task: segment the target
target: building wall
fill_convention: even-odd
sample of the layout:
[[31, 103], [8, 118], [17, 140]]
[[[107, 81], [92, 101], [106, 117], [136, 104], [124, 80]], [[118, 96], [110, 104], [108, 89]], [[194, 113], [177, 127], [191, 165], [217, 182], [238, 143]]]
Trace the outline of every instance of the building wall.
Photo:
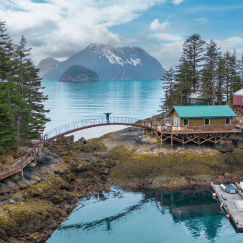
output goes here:
[[[189, 120], [189, 126], [206, 126], [205, 123], [205, 118], [188, 118]], [[210, 120], [210, 125], [214, 125], [212, 126], [219, 125], [225, 125], [226, 119], [225, 117], [221, 118], [209, 118]], [[183, 120], [181, 117], [181, 121], [180, 123], [182, 127], [183, 125]], [[231, 125], [232, 123], [232, 118], [231, 120]]]
[[243, 96], [238, 96], [234, 95], [233, 98], [233, 104], [236, 105], [243, 105]]

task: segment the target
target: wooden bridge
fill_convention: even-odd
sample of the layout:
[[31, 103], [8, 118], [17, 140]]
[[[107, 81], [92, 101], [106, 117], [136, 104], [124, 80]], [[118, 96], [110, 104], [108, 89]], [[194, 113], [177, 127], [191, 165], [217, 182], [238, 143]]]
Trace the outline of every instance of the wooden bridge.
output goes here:
[[74, 122], [67, 124], [64, 125], [57, 128], [53, 129], [44, 135], [44, 142], [48, 142], [74, 132], [89, 128], [107, 125], [120, 125], [133, 126], [140, 127], [145, 129], [147, 128], [151, 128], [151, 125], [155, 130], [155, 126], [154, 123], [145, 122], [142, 123], [142, 120], [139, 120], [135, 118], [125, 117], [110, 117], [109, 122], [104, 118], [96, 118], [83, 120]]

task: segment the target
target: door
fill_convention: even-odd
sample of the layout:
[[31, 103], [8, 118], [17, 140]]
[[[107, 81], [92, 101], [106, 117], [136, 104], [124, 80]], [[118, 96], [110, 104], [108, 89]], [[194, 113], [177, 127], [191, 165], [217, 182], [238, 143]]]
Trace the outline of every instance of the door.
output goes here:
[[174, 117], [174, 125], [175, 127], [180, 126], [180, 118]]

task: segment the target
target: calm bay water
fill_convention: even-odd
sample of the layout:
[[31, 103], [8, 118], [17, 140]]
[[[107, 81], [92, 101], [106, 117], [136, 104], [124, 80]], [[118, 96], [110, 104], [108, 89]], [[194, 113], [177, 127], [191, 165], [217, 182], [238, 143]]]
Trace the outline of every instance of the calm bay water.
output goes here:
[[[113, 188], [112, 192], [104, 194], [108, 198], [104, 201], [94, 196], [86, 200], [82, 199], [79, 205], [71, 214], [66, 222], [62, 223], [47, 242], [51, 243], [68, 242], [76, 243], [80, 242], [91, 243], [161, 243], [167, 243], [213, 242], [217, 243], [230, 242], [243, 242], [243, 234], [236, 233], [230, 222], [226, 218], [225, 213], [221, 211], [217, 202], [211, 198], [211, 191], [202, 192], [198, 191], [189, 191], [170, 193], [149, 191], [145, 192], [124, 192], [118, 188]], [[46, 116], [51, 118], [51, 122], [47, 123], [45, 132], [65, 124], [80, 120], [98, 117], [105, 117], [104, 112], [113, 112], [112, 116], [120, 117], [145, 118], [158, 114], [160, 99], [164, 95], [161, 87], [163, 83], [159, 80], [148, 80], [101, 81], [93, 83], [61, 83], [55, 80], [42, 80], [44, 94], [49, 96], [49, 100], [45, 102], [45, 108], [52, 111]], [[104, 126], [75, 132], [75, 140], [83, 136], [87, 139], [100, 136], [109, 132], [125, 128], [125, 126]]]
[[[211, 198], [211, 191], [184, 191], [171, 193], [158, 191], [150, 191], [137, 193], [125, 192], [113, 187], [111, 192], [106, 194], [107, 199], [104, 201], [93, 196], [87, 200], [81, 200], [78, 207], [72, 212], [67, 221], [62, 223], [60, 227], [54, 232], [47, 242], [50, 243], [63, 243], [68, 242], [77, 243], [81, 242], [90, 243], [126, 243], [193, 243], [205, 242], [210, 243], [243, 242], [243, 234], [236, 233], [229, 221], [228, 221], [224, 212], [222, 212], [216, 200]], [[122, 192], [117, 195], [117, 190]]]
[[[164, 93], [161, 88], [162, 84], [161, 80], [157, 79], [145, 79], [141, 80], [123, 80], [103, 81], [88, 83], [73, 83], [59, 82], [55, 80], [42, 80], [42, 87], [46, 87], [43, 91], [49, 98], [45, 103], [45, 108], [52, 110], [47, 115], [52, 121], [46, 124], [45, 133], [55, 128], [65, 124], [86, 119], [100, 117], [105, 118], [104, 112], [112, 112], [111, 116], [118, 117], [127, 117], [140, 119], [149, 117], [158, 113], [160, 100], [163, 97]], [[100, 135], [101, 130], [105, 133], [124, 128], [120, 126], [113, 127], [111, 126], [103, 126], [102, 129], [98, 128], [86, 131], [80, 132], [80, 136], [84, 136], [86, 139]]]

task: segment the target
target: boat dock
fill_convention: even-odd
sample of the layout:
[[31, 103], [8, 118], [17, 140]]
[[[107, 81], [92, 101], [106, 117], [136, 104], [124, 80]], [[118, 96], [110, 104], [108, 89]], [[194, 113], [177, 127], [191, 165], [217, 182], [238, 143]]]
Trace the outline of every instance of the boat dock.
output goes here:
[[239, 193], [234, 194], [228, 193], [221, 188], [220, 185], [216, 185], [211, 183], [211, 186], [213, 190], [216, 194], [218, 199], [219, 200], [221, 205], [220, 206], [224, 208], [224, 209], [230, 217], [238, 231], [243, 231], [243, 211], [240, 210], [236, 207], [235, 202], [236, 201], [241, 200], [239, 201], [243, 201], [243, 200]]

